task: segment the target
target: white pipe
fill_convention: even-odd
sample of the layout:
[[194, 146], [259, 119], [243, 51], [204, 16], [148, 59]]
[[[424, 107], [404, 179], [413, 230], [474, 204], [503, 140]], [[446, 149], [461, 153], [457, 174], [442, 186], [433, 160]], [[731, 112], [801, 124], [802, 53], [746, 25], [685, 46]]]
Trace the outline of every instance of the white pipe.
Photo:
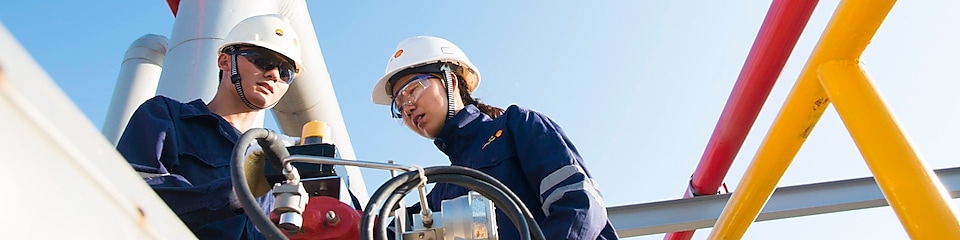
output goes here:
[[276, 12], [275, 4], [269, 1], [223, 0], [181, 0], [178, 12], [170, 39], [170, 46], [164, 64], [164, 68], [157, 91], [157, 95], [163, 95], [184, 102], [188, 102], [199, 98], [208, 103], [216, 92], [218, 81], [217, 51], [227, 33], [239, 22], [248, 17]]
[[[336, 146], [341, 159], [357, 160], [351, 144], [329, 74], [327, 70], [305, 0], [278, 0], [278, 13], [287, 17], [300, 38], [302, 45], [304, 71], [292, 85], [286, 94], [273, 109], [274, 114], [284, 133], [293, 136], [298, 136], [304, 123], [314, 120], [324, 121], [331, 129], [331, 137]], [[368, 195], [359, 168], [354, 166], [349, 166], [345, 168], [349, 188], [359, 200], [361, 205], [365, 206], [368, 200]]]
[[112, 144], [116, 145], [132, 114], [142, 103], [155, 95], [162, 70], [168, 42], [166, 37], [153, 34], [147, 34], [134, 41], [127, 50], [121, 64], [120, 71], [107, 114], [102, 130], [103, 134]]
[[[189, 102], [200, 98], [207, 104], [213, 97], [217, 90], [219, 70], [216, 61], [218, 54], [217, 50], [232, 27], [242, 20], [252, 16], [276, 13], [276, 3], [268, 1], [221, 0], [181, 0], [171, 36], [170, 45], [164, 64], [164, 69], [160, 79], [156, 94], [163, 95], [182, 102]], [[262, 111], [255, 121], [253, 127], [262, 127], [264, 116]]]

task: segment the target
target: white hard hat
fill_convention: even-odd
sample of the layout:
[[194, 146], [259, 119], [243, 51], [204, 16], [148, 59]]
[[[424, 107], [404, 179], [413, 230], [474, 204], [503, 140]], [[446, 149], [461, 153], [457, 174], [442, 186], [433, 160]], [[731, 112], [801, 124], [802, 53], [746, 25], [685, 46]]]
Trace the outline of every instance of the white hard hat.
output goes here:
[[298, 36], [291, 25], [286, 18], [281, 15], [275, 14], [266, 14], [247, 18], [238, 23], [228, 34], [224, 40], [224, 44], [217, 51], [222, 52], [224, 48], [236, 45], [252, 45], [268, 49], [280, 54], [292, 60], [298, 73], [301, 68], [301, 49]]
[[392, 84], [390, 80], [404, 70], [429, 65], [435, 63], [452, 63], [460, 67], [459, 77], [463, 78], [469, 92], [473, 92], [479, 84], [480, 80], [480, 74], [478, 69], [469, 60], [464, 52], [457, 46], [448, 40], [436, 37], [428, 36], [419, 36], [406, 39], [400, 42], [386, 65], [385, 74], [375, 85], [372, 92], [372, 99], [375, 104], [388, 105], [391, 103], [391, 90], [387, 87]]

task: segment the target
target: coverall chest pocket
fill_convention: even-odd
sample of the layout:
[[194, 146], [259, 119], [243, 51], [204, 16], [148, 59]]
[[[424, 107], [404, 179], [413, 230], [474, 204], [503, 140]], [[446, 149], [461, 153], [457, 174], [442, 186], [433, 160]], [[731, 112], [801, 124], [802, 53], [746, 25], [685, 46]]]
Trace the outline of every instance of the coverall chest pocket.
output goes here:
[[501, 137], [493, 138], [488, 139], [478, 150], [471, 154], [471, 159], [466, 166], [480, 171], [499, 179], [509, 178], [510, 175], [521, 174], [519, 169], [510, 166], [515, 164], [517, 159], [515, 147], [512, 143], [511, 139]]
[[226, 145], [217, 143], [201, 143], [195, 142], [191, 144], [182, 145], [181, 151], [178, 155], [180, 160], [179, 173], [195, 184], [201, 184], [222, 178], [229, 178], [230, 153], [232, 149], [232, 146], [227, 147]]
[[198, 165], [198, 167], [214, 168], [225, 167], [229, 166], [229, 156], [223, 156], [223, 155], [200, 151], [185, 151], [180, 154], [181, 162], [183, 163], [185, 159], [186, 161], [193, 162]]

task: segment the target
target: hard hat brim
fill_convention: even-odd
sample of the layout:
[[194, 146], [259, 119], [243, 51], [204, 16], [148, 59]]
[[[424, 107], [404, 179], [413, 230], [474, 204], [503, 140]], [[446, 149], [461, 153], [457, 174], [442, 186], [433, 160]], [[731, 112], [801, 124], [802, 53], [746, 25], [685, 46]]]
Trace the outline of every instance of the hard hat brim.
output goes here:
[[390, 77], [396, 73], [392, 73], [384, 76], [377, 82], [373, 88], [372, 95], [372, 100], [375, 104], [382, 105], [389, 105], [391, 102], [391, 97], [385, 93], [386, 83]]
[[[384, 105], [389, 105], [392, 100], [388, 89], [386, 89], [387, 85], [394, 76], [407, 70], [419, 68], [433, 64], [446, 62], [460, 65], [460, 63], [456, 61], [445, 59], [436, 59], [438, 60], [425, 62], [411, 67], [394, 70], [384, 75], [374, 86], [372, 90], [372, 100], [375, 104]], [[480, 75], [471, 64], [467, 66], [461, 66], [469, 72], [465, 74], [462, 74], [467, 76], [461, 76], [466, 84], [468, 91], [471, 93], [477, 88], [480, 80]], [[409, 72], [412, 73], [421, 73], [419, 72]], [[440, 73], [437, 69], [436, 73]], [[428, 72], [435, 72], [433, 71], [425, 71]]]

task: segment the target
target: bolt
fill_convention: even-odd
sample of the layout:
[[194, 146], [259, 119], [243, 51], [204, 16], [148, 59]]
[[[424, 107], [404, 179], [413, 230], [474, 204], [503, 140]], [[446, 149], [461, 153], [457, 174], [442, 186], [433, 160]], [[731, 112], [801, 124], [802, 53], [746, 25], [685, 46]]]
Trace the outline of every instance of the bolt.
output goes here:
[[337, 225], [339, 221], [339, 219], [335, 212], [331, 210], [326, 213], [327, 224], [330, 225]]

